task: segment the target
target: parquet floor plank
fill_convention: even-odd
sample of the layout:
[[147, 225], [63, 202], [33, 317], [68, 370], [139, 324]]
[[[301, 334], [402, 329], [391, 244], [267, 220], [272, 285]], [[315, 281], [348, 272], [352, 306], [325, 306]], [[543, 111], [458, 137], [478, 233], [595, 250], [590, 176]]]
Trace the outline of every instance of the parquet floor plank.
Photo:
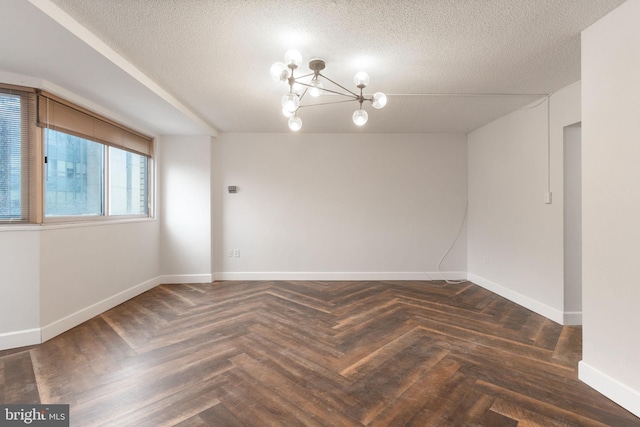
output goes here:
[[221, 403], [220, 403], [207, 409], [196, 416], [177, 424], [178, 427], [198, 427], [205, 426], [209, 427], [214, 426], [237, 427], [245, 427], [245, 424], [243, 423]]
[[238, 357], [235, 363], [240, 369], [264, 387], [269, 387], [272, 391], [288, 401], [296, 408], [304, 411], [315, 419], [329, 421], [342, 425], [356, 426], [356, 422], [345, 415], [350, 405], [351, 396], [347, 401], [332, 400], [326, 395], [333, 390], [332, 385], [325, 382], [321, 384], [302, 381], [295, 381], [279, 372], [273, 366], [261, 367], [257, 361], [247, 357]]
[[563, 327], [471, 283], [449, 284], [439, 281], [225, 281], [212, 283], [160, 285], [42, 344], [0, 352], [0, 403], [69, 403], [72, 426], [170, 426], [193, 427], [216, 426], [472, 426], [476, 427], [573, 426], [640, 427], [640, 419], [577, 380], [577, 364], [581, 357], [581, 327]]
[[306, 359], [297, 358], [289, 353], [285, 354], [279, 353], [278, 349], [273, 347], [269, 341], [259, 336], [254, 335], [240, 338], [237, 342], [238, 347], [244, 350], [246, 354], [261, 362], [264, 367], [272, 370], [272, 375], [281, 377], [283, 382], [286, 378], [294, 388], [303, 387], [305, 393], [310, 393], [314, 396], [324, 401], [331, 407], [343, 409], [350, 405], [357, 405], [357, 400], [347, 392], [347, 387], [352, 383], [341, 376], [332, 371], [314, 364]]
[[[370, 425], [375, 426], [425, 425], [422, 420], [435, 412], [444, 411], [445, 409], [442, 404], [446, 399], [439, 396], [451, 395], [452, 390], [466, 379], [458, 374], [460, 364], [447, 358], [443, 357], [428, 370], [398, 398], [395, 404], [387, 406], [378, 416], [371, 421]], [[450, 402], [456, 403], [455, 394]]]
[[31, 356], [29, 352], [19, 352], [10, 355], [3, 361], [4, 369], [4, 388], [3, 392], [4, 398], [4, 403], [16, 403], [36, 401], [39, 399], [39, 395], [36, 377], [32, 365]]

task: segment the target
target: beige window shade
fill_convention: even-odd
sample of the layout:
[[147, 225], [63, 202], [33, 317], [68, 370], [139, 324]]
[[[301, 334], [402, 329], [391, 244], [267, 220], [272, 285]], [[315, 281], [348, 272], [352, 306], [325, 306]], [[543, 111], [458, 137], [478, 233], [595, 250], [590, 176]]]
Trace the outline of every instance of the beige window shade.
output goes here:
[[70, 134], [149, 157], [151, 157], [153, 144], [152, 139], [80, 107], [45, 92], [38, 92], [38, 126]]

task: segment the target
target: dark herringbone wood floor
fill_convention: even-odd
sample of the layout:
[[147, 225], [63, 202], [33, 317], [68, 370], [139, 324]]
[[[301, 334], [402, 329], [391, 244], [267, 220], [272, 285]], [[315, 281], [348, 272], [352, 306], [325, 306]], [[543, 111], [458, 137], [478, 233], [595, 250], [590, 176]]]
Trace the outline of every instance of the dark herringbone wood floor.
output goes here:
[[7, 403], [70, 403], [72, 425], [155, 426], [407, 426], [639, 426], [640, 420], [580, 382], [576, 372], [581, 346], [581, 328], [560, 326], [472, 284], [448, 285], [438, 282], [220, 282], [197, 285], [163, 285], [149, 291], [41, 345], [0, 352], [0, 401]]

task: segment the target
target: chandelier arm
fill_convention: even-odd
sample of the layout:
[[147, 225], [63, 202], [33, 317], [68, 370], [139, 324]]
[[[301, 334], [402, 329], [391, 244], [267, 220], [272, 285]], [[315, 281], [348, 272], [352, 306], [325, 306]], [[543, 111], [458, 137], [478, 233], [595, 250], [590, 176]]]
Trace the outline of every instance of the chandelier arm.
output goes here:
[[[359, 99], [358, 95], [353, 95], [349, 93], [344, 93], [325, 88], [323, 88], [319, 89], [324, 92], [327, 92], [342, 96], [343, 96], [355, 99]], [[301, 82], [295, 82], [298, 84], [307, 88], [312, 88], [314, 87], [309, 84]], [[367, 101], [369, 99], [363, 98]]]
[[355, 95], [349, 94], [336, 91], [330, 89], [322, 88], [321, 91], [331, 93], [345, 97], [347, 97], [356, 100], [360, 98]]
[[[310, 73], [308, 74], [302, 75], [294, 78], [297, 79], [295, 80], [308, 77], [313, 75], [316, 73]], [[301, 82], [296, 82], [299, 83]]]
[[306, 94], [308, 90], [308, 88], [305, 88], [304, 92], [299, 96], [299, 101], [302, 101], [303, 98]]
[[317, 74], [330, 82], [356, 97], [360, 97], [356, 93], [348, 89], [332, 80], [324, 75], [320, 73]]
[[298, 108], [312, 107], [326, 105], [332, 104], [336, 104], [350, 102], [356, 101], [358, 100], [354, 98], [352, 99], [345, 100], [339, 101], [334, 101], [321, 103], [317, 103], [305, 105], [300, 105]]
[[313, 87], [309, 84], [302, 82], [296, 81], [296, 83], [302, 86], [304, 86], [308, 88], [309, 88]]

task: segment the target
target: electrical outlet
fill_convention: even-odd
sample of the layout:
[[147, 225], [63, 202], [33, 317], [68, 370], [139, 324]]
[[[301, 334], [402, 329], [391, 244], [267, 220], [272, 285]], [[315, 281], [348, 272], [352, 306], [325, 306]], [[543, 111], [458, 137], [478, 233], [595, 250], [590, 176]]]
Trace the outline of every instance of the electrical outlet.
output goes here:
[[237, 258], [238, 257], [240, 257], [240, 250], [238, 249], [234, 249], [233, 252], [233, 256]]
[[227, 253], [228, 255], [228, 257], [233, 257], [234, 255], [234, 251], [233, 249], [229, 249]]

